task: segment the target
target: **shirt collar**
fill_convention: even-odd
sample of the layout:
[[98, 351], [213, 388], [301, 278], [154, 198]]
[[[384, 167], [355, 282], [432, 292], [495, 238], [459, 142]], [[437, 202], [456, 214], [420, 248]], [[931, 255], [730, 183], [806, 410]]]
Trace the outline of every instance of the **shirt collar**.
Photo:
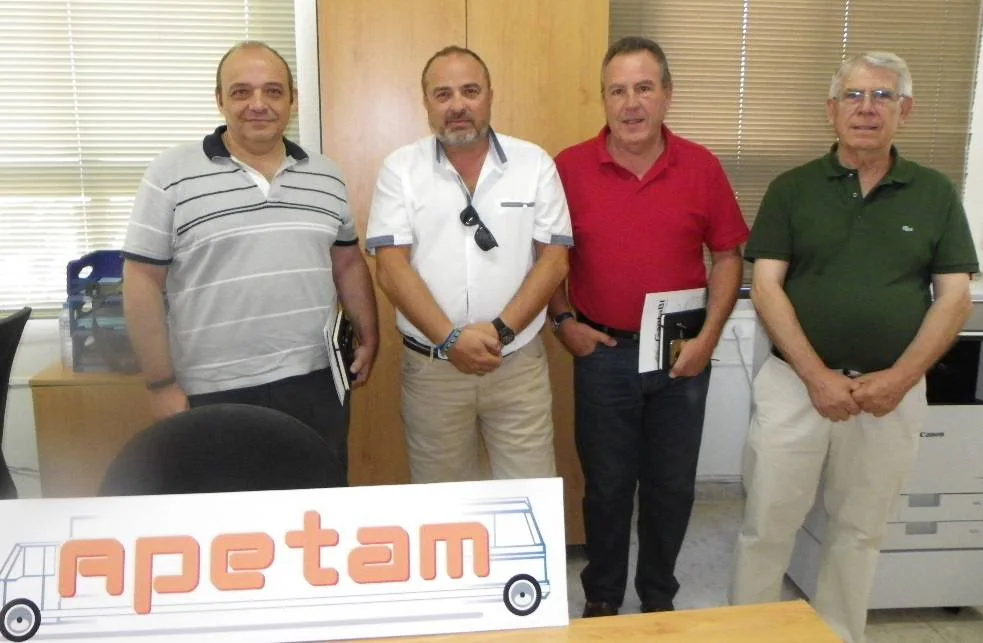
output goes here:
[[[662, 165], [671, 165], [675, 164], [676, 151], [677, 145], [673, 144], [676, 136], [664, 123], [661, 127], [661, 131], [665, 146], [663, 153], [656, 162], [654, 167]], [[611, 132], [610, 127], [605, 125], [594, 140], [597, 157], [597, 162], [601, 165], [608, 164], [617, 165], [610, 153], [607, 146], [607, 140]]]
[[[211, 159], [220, 158], [231, 158], [231, 154], [223, 141], [222, 136], [227, 130], [227, 125], [222, 125], [216, 128], [214, 132], [204, 137], [203, 142], [203, 150], [207, 157]], [[297, 161], [307, 160], [309, 156], [300, 146], [284, 137], [283, 139], [286, 155], [291, 157]]]
[[[508, 162], [507, 156], [498, 138], [493, 129], [489, 127], [488, 134], [491, 143], [491, 147], [495, 150], [495, 158], [500, 166], [505, 166]], [[443, 162], [446, 157], [442, 143], [435, 137], [433, 137], [435, 154], [435, 163], [439, 165]]]
[[[899, 183], [909, 183], [913, 177], [911, 162], [900, 155], [896, 146], [892, 145], [890, 151], [892, 165], [882, 182]], [[822, 161], [823, 169], [828, 178], [840, 178], [851, 174], [855, 171], [842, 165], [837, 156], [838, 143], [834, 143]]]

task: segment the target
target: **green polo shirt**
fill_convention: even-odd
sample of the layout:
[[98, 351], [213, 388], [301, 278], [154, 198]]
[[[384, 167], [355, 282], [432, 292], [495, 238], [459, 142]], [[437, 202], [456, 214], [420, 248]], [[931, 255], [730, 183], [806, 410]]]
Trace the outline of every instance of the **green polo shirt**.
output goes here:
[[889, 368], [912, 341], [931, 303], [930, 287], [932, 274], [978, 272], [978, 263], [966, 216], [956, 189], [943, 174], [901, 157], [892, 147], [893, 167], [865, 199], [856, 171], [842, 166], [837, 159], [835, 145], [828, 155], [782, 174], [771, 183], [761, 203], [744, 255], [750, 261], [760, 258], [788, 261], [785, 289], [807, 338], [827, 366], [869, 372]]

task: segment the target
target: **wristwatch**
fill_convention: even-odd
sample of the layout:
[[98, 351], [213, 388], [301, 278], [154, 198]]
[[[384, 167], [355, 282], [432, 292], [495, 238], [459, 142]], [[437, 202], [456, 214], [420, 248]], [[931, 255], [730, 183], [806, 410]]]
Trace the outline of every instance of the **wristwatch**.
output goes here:
[[551, 324], [554, 332], [558, 332], [561, 324], [568, 319], [574, 319], [575, 317], [574, 313], [569, 311], [565, 311], [552, 318]]
[[501, 318], [498, 317], [491, 321], [497, 332], [502, 345], [509, 345], [515, 338], [515, 334], [513, 330], [507, 326]]

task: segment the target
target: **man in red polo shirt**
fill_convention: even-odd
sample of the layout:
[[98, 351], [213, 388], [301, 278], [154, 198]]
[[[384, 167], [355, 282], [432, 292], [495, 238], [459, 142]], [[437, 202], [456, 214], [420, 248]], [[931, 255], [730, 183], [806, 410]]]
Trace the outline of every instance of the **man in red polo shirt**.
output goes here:
[[[608, 50], [602, 65], [602, 91], [608, 125], [595, 137], [562, 152], [555, 161], [568, 199], [576, 246], [570, 251], [569, 292], [561, 286], [548, 307], [558, 336], [575, 358], [576, 443], [586, 482], [584, 506], [588, 563], [581, 576], [586, 598], [584, 617], [616, 614], [622, 603], [627, 581], [631, 521], [636, 487], [639, 495], [638, 554], [635, 583], [643, 612], [671, 610], [679, 586], [673, 571], [691, 513], [712, 353], [736, 300], [742, 274], [740, 247], [749, 234], [730, 184], [718, 160], [705, 148], [671, 133], [663, 124], [673, 94], [670, 73], [663, 50], [651, 40], [633, 37], [620, 40]], [[709, 287], [706, 321], [696, 337], [686, 342], [670, 371], [639, 372], [639, 328], [646, 293]], [[704, 245], [710, 250], [712, 265], [708, 278], [704, 261]]]

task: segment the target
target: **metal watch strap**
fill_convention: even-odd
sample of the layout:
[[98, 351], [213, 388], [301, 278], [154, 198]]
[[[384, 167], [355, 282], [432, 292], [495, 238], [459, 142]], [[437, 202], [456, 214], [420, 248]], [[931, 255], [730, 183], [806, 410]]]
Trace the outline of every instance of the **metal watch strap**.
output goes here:
[[572, 311], [567, 311], [559, 314], [552, 319], [552, 326], [554, 331], [558, 331], [561, 324], [568, 319], [572, 319], [576, 317]]

